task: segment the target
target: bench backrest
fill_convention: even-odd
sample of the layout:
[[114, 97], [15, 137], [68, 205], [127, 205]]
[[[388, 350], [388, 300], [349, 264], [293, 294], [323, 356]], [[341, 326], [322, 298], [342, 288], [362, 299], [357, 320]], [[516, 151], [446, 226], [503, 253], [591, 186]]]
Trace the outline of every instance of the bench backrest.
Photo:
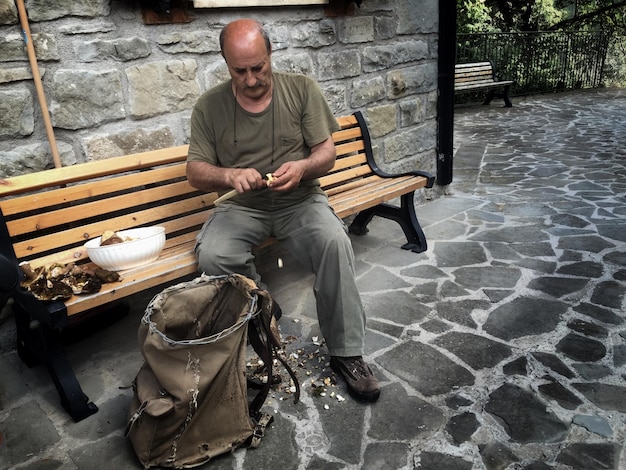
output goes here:
[[491, 83], [495, 81], [493, 64], [489, 61], [482, 62], [461, 64], [455, 64], [455, 88], [462, 88], [463, 86], [478, 83]]
[[[0, 180], [0, 214], [7, 227], [0, 226], [0, 254], [22, 261], [29, 261], [33, 267], [55, 263], [83, 262], [88, 259], [84, 243], [108, 230], [120, 230], [142, 226], [159, 225], [166, 227], [167, 247], [173, 249], [180, 246], [187, 250], [212, 208], [218, 193], [202, 193], [189, 185], [185, 176], [185, 163], [188, 147], [186, 145], [59, 168]], [[359, 184], [373, 173], [366, 160], [371, 157], [371, 146], [366, 126], [363, 132], [356, 115], [337, 118], [342, 130], [333, 134], [338, 157], [334, 168], [321, 179], [322, 187], [331, 195]]]

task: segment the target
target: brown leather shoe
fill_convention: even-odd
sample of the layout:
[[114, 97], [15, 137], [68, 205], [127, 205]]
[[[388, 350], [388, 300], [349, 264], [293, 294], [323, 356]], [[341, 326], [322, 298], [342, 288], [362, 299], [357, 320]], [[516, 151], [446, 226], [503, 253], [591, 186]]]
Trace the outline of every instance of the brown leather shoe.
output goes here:
[[370, 368], [361, 356], [351, 357], [346, 357], [332, 356], [330, 362], [331, 368], [345, 379], [349, 391], [355, 398], [367, 401], [375, 401], [379, 398], [380, 392], [378, 381]]

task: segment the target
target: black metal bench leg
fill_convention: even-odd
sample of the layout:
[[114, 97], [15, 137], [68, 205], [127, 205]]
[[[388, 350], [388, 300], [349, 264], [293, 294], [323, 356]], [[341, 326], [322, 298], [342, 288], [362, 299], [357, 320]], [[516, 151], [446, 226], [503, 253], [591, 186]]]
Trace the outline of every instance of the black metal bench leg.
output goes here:
[[510, 93], [510, 86], [505, 86], [504, 88], [503, 97], [505, 104], [506, 107], [512, 107], [512, 104], [509, 93]]
[[426, 238], [419, 224], [414, 207], [414, 192], [412, 192], [401, 196], [401, 206], [399, 207], [383, 203], [360, 212], [354, 219], [349, 228], [350, 233], [358, 235], [362, 235], [368, 232], [367, 226], [374, 216], [378, 216], [396, 221], [401, 227], [407, 239], [407, 243], [402, 245], [402, 249], [409, 250], [418, 253], [427, 250], [427, 243]]
[[83, 392], [65, 353], [58, 333], [46, 325], [32, 319], [26, 312], [16, 305], [14, 311], [17, 335], [17, 346], [18, 354], [30, 368], [40, 362], [46, 366], [59, 394], [62, 405], [73, 419], [77, 422], [97, 412], [98, 408]]
[[491, 89], [486, 92], [485, 98], [482, 104], [485, 105], [489, 105], [492, 100], [495, 96], [496, 91], [495, 89]]

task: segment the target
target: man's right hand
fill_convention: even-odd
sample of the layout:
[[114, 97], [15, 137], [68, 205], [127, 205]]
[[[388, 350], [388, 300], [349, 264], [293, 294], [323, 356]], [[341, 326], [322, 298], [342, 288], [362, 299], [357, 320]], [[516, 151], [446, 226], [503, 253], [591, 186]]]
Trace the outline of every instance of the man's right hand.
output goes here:
[[230, 186], [236, 190], [239, 194], [257, 189], [265, 188], [267, 185], [262, 176], [256, 169], [250, 168], [231, 168], [227, 174], [227, 179]]
[[206, 162], [192, 161], [187, 163], [186, 168], [187, 179], [192, 186], [206, 192], [227, 191], [234, 189], [239, 193], [243, 193], [252, 190], [266, 187], [266, 183], [259, 172], [252, 168], [226, 168], [215, 166]]

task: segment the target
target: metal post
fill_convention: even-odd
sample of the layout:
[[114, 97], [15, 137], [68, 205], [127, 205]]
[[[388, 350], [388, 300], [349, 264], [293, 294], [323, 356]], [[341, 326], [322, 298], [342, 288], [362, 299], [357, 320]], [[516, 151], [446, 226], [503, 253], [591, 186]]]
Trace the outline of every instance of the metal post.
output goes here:
[[439, 0], [439, 60], [438, 83], [439, 94], [438, 99], [438, 139], [437, 162], [437, 184], [443, 186], [452, 183], [453, 165], [453, 134], [454, 112], [454, 73], [456, 58], [456, 2], [451, 0]]

